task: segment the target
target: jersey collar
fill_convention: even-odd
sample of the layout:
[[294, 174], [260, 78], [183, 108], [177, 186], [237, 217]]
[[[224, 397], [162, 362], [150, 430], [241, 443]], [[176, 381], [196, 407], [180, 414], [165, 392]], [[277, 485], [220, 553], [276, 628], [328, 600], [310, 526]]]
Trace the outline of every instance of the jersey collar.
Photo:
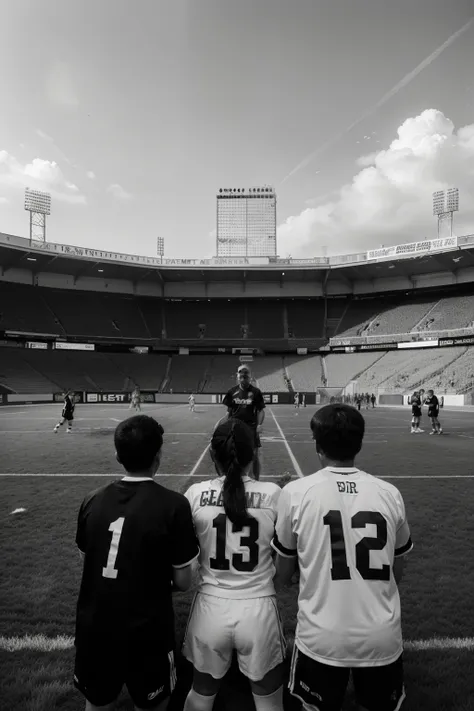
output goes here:
[[152, 481], [152, 478], [148, 477], [142, 477], [124, 476], [121, 480], [121, 481], [130, 482], [135, 482]]
[[325, 470], [336, 473], [349, 474], [356, 473], [360, 471], [357, 467], [340, 467], [326, 466]]

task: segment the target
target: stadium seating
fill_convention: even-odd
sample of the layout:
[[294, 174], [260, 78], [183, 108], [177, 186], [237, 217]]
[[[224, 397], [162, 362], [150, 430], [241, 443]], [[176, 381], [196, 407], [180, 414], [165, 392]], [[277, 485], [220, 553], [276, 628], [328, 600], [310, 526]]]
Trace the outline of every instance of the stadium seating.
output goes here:
[[0, 382], [10, 391], [17, 393], [28, 393], [32, 394], [41, 393], [51, 393], [57, 390], [58, 386], [46, 377], [22, 358], [25, 349], [7, 348], [0, 349]]
[[371, 392], [378, 388], [383, 388], [389, 392], [410, 392], [419, 387], [427, 388], [427, 383], [438, 375], [442, 375], [446, 368], [464, 353], [465, 348], [457, 347], [453, 348], [421, 350], [397, 351], [388, 352], [372, 364], [358, 379], [357, 389], [362, 392], [367, 391]]
[[64, 331], [55, 316], [48, 308], [42, 296], [43, 292], [37, 287], [0, 281], [0, 330], [10, 330], [31, 333], [39, 333], [55, 335], [64, 335]]
[[251, 364], [252, 374], [257, 383], [259, 388], [264, 392], [279, 392], [287, 390], [284, 374], [283, 360], [281, 356], [267, 356], [255, 358]]
[[204, 393], [224, 393], [236, 384], [236, 375], [237, 369], [240, 363], [236, 356], [224, 355], [220, 355], [212, 357], [202, 391]]
[[318, 355], [305, 357], [297, 356], [285, 356], [284, 363], [286, 369], [286, 373], [295, 391], [314, 392], [322, 385], [321, 357]]
[[390, 334], [407, 333], [411, 331], [430, 310], [436, 302], [435, 298], [411, 303], [405, 303], [388, 308], [377, 315], [365, 333], [366, 335], [375, 336]]
[[427, 314], [427, 318], [420, 323], [419, 330], [429, 330], [434, 331], [461, 328], [474, 325], [474, 295], [469, 296], [455, 296], [439, 300], [431, 311]]
[[[165, 303], [165, 320], [167, 337], [171, 339], [196, 339], [201, 338], [226, 339], [238, 339], [242, 338], [241, 326], [245, 323], [245, 311], [244, 304], [239, 302], [224, 300], [220, 302], [171, 300]], [[201, 323], [205, 327], [201, 333], [200, 329]]]
[[288, 330], [290, 338], [320, 338], [324, 336], [324, 301], [321, 299], [314, 300], [314, 299], [301, 300], [290, 300], [286, 302], [287, 312]]
[[171, 388], [173, 392], [190, 393], [196, 393], [201, 392], [206, 379], [206, 375], [210, 368], [211, 362], [211, 357], [198, 355], [194, 356], [178, 356], [172, 356], [171, 369], [169, 375], [163, 388], [163, 392], [170, 392]]
[[343, 354], [331, 354], [325, 357], [325, 362], [327, 373], [327, 386], [332, 387], [341, 387], [346, 385], [351, 381], [357, 379], [360, 374], [365, 372], [372, 364], [381, 358], [382, 353], [378, 352], [369, 352], [365, 353]]
[[282, 306], [280, 302], [257, 301], [248, 305], [248, 314], [249, 338], [279, 339], [284, 337], [283, 310]]

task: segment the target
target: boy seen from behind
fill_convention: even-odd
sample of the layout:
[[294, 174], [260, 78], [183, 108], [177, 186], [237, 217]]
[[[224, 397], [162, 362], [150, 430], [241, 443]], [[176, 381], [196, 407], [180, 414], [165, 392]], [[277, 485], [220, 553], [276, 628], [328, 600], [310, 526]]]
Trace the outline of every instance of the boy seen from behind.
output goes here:
[[398, 586], [402, 578], [403, 556], [413, 548], [403, 498], [396, 487], [357, 468], [354, 461], [362, 446], [365, 424], [362, 415], [353, 407], [341, 403], [322, 407], [312, 418], [311, 427], [322, 469], [283, 488], [279, 499], [277, 525], [273, 546], [277, 552], [276, 570], [283, 583], [290, 581], [298, 560], [300, 575], [297, 625], [290, 678], [290, 691], [302, 701], [304, 710], [317, 708], [338, 711], [342, 706], [351, 670], [360, 709], [368, 711], [399, 711], [404, 699], [401, 616]]
[[175, 683], [173, 589], [184, 591], [191, 585], [191, 563], [200, 555], [189, 503], [183, 495], [163, 487], [153, 479], [159, 467], [164, 431], [160, 424], [150, 417], [138, 414], [117, 425], [114, 438], [117, 461], [125, 468], [125, 476], [89, 494], [83, 501], [78, 518], [76, 542], [85, 560], [77, 608], [75, 641], [76, 651], [74, 683], [86, 698], [86, 711], [111, 711], [125, 683], [137, 710], [165, 711]]

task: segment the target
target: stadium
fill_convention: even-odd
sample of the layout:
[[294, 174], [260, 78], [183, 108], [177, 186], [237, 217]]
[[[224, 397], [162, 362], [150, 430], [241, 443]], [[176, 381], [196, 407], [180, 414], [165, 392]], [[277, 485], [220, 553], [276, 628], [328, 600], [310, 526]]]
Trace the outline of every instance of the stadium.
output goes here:
[[[262, 477], [280, 483], [318, 469], [308, 423], [316, 407], [329, 401], [355, 401], [357, 394], [375, 394], [376, 406], [363, 410], [368, 430], [358, 466], [394, 482], [404, 496], [415, 546], [401, 590], [406, 659], [407, 709], [467, 711], [473, 707], [472, 638], [474, 615], [470, 597], [474, 581], [470, 561], [472, 547], [474, 360], [474, 235], [421, 241], [349, 255], [294, 260], [275, 257], [235, 257], [194, 260], [151, 258], [31, 240], [0, 233], [0, 473], [2, 480], [2, 546], [5, 575], [1, 587], [4, 643], [0, 651], [3, 672], [2, 709], [82, 709], [70, 679], [74, 609], [81, 566], [74, 549], [74, 524], [84, 494], [119, 475], [113, 456], [113, 430], [128, 414], [133, 388], [140, 388], [143, 412], [156, 416], [165, 428], [165, 452], [159, 474], [164, 485], [184, 492], [191, 482], [214, 475], [206, 449], [213, 424], [223, 415], [222, 396], [234, 383], [239, 363], [248, 363], [267, 404], [262, 451]], [[414, 390], [432, 388], [440, 399], [445, 438], [410, 437], [410, 397]], [[215, 709], [252, 709], [251, 695], [243, 679], [232, 669]], [[77, 407], [71, 437], [53, 434], [65, 389], [74, 391]], [[289, 647], [294, 635], [297, 587], [293, 585], [279, 600]], [[178, 640], [182, 638], [192, 594], [186, 592], [175, 597]], [[180, 709], [191, 680], [184, 662], [171, 708]], [[293, 408], [295, 394], [304, 395], [306, 408]], [[188, 396], [195, 394], [197, 412], [188, 412]], [[349, 693], [345, 709], [355, 709]], [[288, 696], [286, 708], [299, 708]], [[129, 708], [122, 698], [119, 709]]]

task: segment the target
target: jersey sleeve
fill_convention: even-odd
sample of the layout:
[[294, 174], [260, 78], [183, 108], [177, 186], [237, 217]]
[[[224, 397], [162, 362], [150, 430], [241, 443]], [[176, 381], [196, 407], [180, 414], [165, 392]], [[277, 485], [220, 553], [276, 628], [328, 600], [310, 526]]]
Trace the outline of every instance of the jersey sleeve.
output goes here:
[[292, 500], [290, 491], [285, 486], [281, 491], [278, 501], [277, 514], [277, 519], [274, 537], [271, 543], [272, 547], [283, 557], [297, 557], [297, 540], [293, 530]]
[[413, 547], [410, 530], [406, 516], [405, 505], [400, 493], [397, 498], [399, 514], [399, 518], [397, 526], [395, 546], [395, 551], [394, 553], [395, 557], [400, 557], [411, 551]]
[[255, 407], [257, 411], [261, 411], [262, 410], [266, 407], [262, 392], [260, 390], [256, 393], [255, 402]]
[[172, 525], [170, 533], [171, 537], [171, 560], [173, 568], [182, 568], [191, 564], [198, 556], [200, 551], [192, 517], [191, 507], [187, 498], [183, 496], [180, 501], [175, 510], [172, 521]]
[[232, 408], [233, 403], [232, 398], [232, 391], [228, 391], [225, 396], [222, 402], [223, 405], [229, 408]]

